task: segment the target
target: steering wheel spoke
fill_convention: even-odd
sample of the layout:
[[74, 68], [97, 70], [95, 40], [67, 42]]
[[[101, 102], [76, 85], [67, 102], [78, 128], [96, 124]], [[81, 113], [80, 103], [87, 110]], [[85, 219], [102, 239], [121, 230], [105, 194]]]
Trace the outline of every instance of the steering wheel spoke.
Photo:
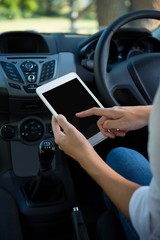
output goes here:
[[[111, 97], [116, 103], [116, 105], [141, 105], [139, 104], [145, 105], [148, 103], [147, 102], [139, 88], [136, 86], [138, 85], [136, 81], [134, 81], [133, 77], [130, 73], [128, 66], [130, 66], [130, 62], [129, 61], [125, 61], [115, 66], [107, 75], [106, 81], [105, 82], [107, 86], [106, 86]], [[105, 87], [102, 89], [104, 90], [103, 94], [105, 94]]]

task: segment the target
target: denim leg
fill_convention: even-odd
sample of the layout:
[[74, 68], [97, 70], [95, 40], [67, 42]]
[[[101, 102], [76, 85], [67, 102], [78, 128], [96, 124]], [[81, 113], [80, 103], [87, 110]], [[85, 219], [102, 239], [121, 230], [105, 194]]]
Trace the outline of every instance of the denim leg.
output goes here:
[[[126, 148], [120, 147], [119, 147], [110, 151], [108, 155], [107, 154], [106, 162], [109, 166], [121, 175], [127, 179], [137, 183], [141, 185], [149, 185], [150, 181], [151, 181], [152, 175], [149, 162], [148, 161], [145, 157], [138, 152], [134, 150]], [[106, 195], [104, 195], [104, 199], [106, 204], [109, 209], [115, 212], [118, 216], [121, 222], [125, 232], [128, 240], [135, 240], [139, 239], [139, 238], [132, 225], [130, 221], [128, 221], [126, 217], [117, 209]]]

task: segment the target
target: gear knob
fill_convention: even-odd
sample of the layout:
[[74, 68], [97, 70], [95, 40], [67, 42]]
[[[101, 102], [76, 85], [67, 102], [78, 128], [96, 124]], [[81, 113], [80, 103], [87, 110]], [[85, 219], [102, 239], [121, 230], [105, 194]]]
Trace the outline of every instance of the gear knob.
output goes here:
[[55, 152], [54, 146], [52, 141], [48, 140], [43, 140], [39, 145], [39, 154], [40, 162], [41, 170], [43, 170], [44, 171], [49, 169], [50, 167], [51, 169], [51, 165]]

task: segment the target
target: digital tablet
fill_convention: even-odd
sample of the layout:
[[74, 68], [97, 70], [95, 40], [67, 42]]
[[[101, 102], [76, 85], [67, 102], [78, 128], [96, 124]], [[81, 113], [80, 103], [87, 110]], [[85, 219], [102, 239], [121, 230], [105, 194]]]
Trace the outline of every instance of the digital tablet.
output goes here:
[[80, 78], [76, 73], [72, 72], [61, 77], [53, 80], [45, 84], [40, 86], [36, 89], [36, 93], [56, 118], [59, 114], [63, 114], [67, 119], [71, 123], [87, 138], [90, 143], [94, 146], [106, 138], [99, 130], [97, 126], [97, 122], [99, 118], [98, 116], [92, 116], [83, 118], [79, 118], [74, 115], [78, 112], [83, 111], [93, 107], [103, 107], [99, 101], [86, 85]]

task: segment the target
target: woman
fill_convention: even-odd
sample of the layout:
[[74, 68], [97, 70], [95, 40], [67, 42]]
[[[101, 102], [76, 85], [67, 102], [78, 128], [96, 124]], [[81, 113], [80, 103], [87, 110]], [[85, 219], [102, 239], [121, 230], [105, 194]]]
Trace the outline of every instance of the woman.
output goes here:
[[[53, 118], [52, 121], [52, 125], [54, 133], [55, 141], [64, 152], [77, 161], [85, 170], [101, 187], [105, 193], [123, 215], [131, 221], [140, 238], [145, 240], [150, 239], [160, 239], [160, 173], [160, 158], [159, 160], [160, 152], [159, 144], [160, 142], [160, 126], [159, 122], [160, 116], [160, 87], [159, 89], [154, 102], [154, 106], [121, 107], [117, 107], [106, 109], [100, 109], [94, 108], [77, 114], [77, 117], [85, 117], [93, 115], [101, 116], [98, 122], [98, 126], [103, 134], [114, 139], [117, 136], [124, 136], [128, 131], [137, 129], [143, 127], [149, 123], [149, 137], [148, 150], [149, 158], [153, 175], [150, 185], [144, 186], [134, 181], [129, 180], [118, 173], [107, 164], [101, 158], [83, 135], [72, 125], [68, 122], [64, 116], [59, 115], [57, 119]], [[150, 177], [151, 179], [151, 173], [149, 173]]]

